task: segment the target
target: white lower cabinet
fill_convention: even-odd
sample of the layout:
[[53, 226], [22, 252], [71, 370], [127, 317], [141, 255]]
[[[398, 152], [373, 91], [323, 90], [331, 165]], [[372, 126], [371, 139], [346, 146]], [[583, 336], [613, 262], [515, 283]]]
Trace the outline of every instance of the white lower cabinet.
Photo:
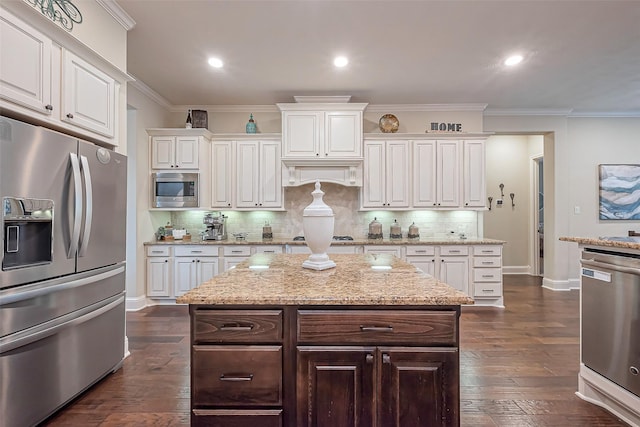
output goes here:
[[246, 260], [251, 254], [251, 247], [246, 245], [230, 245], [223, 247], [223, 271], [226, 271], [234, 267], [238, 264]]
[[450, 246], [407, 246], [406, 251], [406, 260], [424, 272], [433, 276], [438, 279], [463, 292], [469, 295], [469, 252], [468, 247], [460, 245], [454, 245]]
[[[336, 246], [330, 246], [327, 250], [327, 254], [354, 254], [361, 253], [361, 246], [355, 245], [340, 245]], [[294, 254], [311, 254], [310, 248], [306, 245], [289, 245], [287, 248], [287, 253]]]
[[439, 280], [448, 284], [474, 298], [475, 305], [504, 306], [502, 291], [502, 245], [407, 245], [406, 250], [406, 261]]
[[218, 247], [207, 245], [186, 245], [174, 247], [174, 276], [173, 297], [177, 297], [196, 287], [202, 283], [209, 280], [218, 274]]
[[473, 262], [472, 266], [473, 288], [473, 296], [477, 305], [504, 306], [502, 272], [502, 247], [498, 245], [473, 246]]
[[146, 294], [150, 297], [170, 297], [172, 280], [171, 279], [172, 268], [171, 247], [167, 246], [147, 246], [146, 251], [147, 258], [146, 261]]

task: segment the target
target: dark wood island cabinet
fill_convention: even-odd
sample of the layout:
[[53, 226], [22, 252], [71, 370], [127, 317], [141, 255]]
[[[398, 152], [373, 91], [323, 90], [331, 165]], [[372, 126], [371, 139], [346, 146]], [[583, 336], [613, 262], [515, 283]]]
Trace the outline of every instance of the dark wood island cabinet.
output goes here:
[[382, 255], [333, 255], [337, 268], [323, 271], [304, 270], [301, 265], [305, 255], [256, 255], [234, 269], [205, 283], [183, 296], [178, 302], [190, 303], [191, 329], [191, 386], [192, 426], [240, 426], [459, 426], [459, 305], [471, 303], [469, 297], [392, 256]]

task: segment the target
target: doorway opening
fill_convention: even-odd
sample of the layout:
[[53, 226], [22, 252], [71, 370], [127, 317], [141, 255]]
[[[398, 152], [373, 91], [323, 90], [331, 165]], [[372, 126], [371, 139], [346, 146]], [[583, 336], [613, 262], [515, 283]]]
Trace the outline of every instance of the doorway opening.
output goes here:
[[533, 215], [534, 219], [533, 224], [534, 228], [533, 233], [534, 237], [533, 242], [533, 275], [544, 276], [544, 178], [544, 165], [543, 156], [532, 158], [533, 162]]

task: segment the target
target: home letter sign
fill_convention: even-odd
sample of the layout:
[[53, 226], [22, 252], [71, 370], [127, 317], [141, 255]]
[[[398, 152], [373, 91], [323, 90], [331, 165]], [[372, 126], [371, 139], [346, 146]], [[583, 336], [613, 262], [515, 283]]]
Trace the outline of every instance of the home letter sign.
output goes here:
[[431, 122], [431, 127], [430, 131], [451, 132], [461, 132], [462, 130], [462, 124], [460, 123], [445, 123]]

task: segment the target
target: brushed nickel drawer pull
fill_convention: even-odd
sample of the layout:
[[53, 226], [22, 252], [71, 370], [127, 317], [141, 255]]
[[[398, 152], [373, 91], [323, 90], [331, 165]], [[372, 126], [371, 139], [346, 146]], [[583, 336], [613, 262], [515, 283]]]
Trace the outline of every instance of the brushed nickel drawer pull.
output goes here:
[[242, 325], [238, 323], [226, 323], [228, 324], [223, 324], [220, 328], [221, 331], [250, 331], [254, 328], [254, 324]]
[[393, 326], [389, 325], [385, 326], [370, 326], [360, 325], [360, 327], [361, 331], [366, 332], [364, 331], [381, 332], [393, 332]]
[[222, 374], [219, 379], [222, 381], [238, 382], [245, 381], [252, 381], [253, 377], [253, 374], [240, 375], [234, 374]]
[[481, 276], [484, 278], [492, 278], [495, 276], [493, 275], [485, 275], [487, 274]]
[[485, 265], [492, 265], [496, 262], [492, 261], [484, 261], [480, 264]]
[[482, 289], [482, 292], [492, 293], [496, 291], [493, 289]]
[[204, 251], [200, 250], [191, 250], [191, 253], [201, 253]]

